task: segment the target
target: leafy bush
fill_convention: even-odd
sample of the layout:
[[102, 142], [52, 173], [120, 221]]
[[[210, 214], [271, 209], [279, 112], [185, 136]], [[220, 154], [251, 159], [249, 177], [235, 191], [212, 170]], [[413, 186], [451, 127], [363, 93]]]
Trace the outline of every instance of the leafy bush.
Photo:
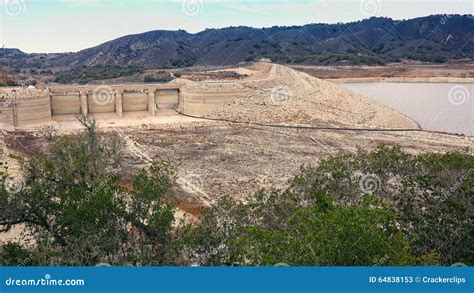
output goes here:
[[342, 204], [359, 204], [362, 200], [361, 184], [364, 179], [369, 179], [375, 184], [373, 195], [392, 207], [398, 215], [401, 227], [405, 233], [415, 239], [413, 248], [415, 255], [421, 255], [436, 251], [444, 265], [449, 265], [457, 262], [472, 263], [472, 255], [468, 252], [472, 250], [472, 194], [474, 194], [474, 157], [465, 152], [456, 152], [444, 154], [428, 154], [412, 155], [404, 152], [398, 147], [380, 146], [375, 152], [369, 153], [360, 151], [356, 154], [339, 155], [323, 162], [316, 168], [303, 168], [301, 174], [292, 181], [291, 186], [295, 193], [301, 196], [322, 192]]
[[466, 152], [456, 152], [444, 154], [409, 154], [396, 147], [381, 146], [375, 151], [340, 154], [323, 161], [316, 167], [302, 167], [300, 173], [289, 181], [288, 187], [282, 190], [260, 190], [241, 203], [225, 196], [206, 210], [198, 223], [186, 224], [175, 220], [175, 205], [170, 194], [176, 176], [172, 167], [166, 162], [159, 162], [139, 171], [133, 178], [131, 187], [123, 186], [119, 174], [121, 163], [120, 145], [114, 136], [103, 136], [97, 133], [95, 121], [83, 115], [80, 119], [85, 127], [84, 131], [73, 137], [58, 137], [48, 129], [44, 130], [46, 146], [33, 154], [24, 166], [25, 182], [19, 192], [12, 192], [5, 173], [1, 178], [0, 199], [0, 232], [8, 231], [15, 224], [25, 224], [35, 243], [35, 247], [25, 248], [13, 242], [0, 247], [0, 265], [93, 265], [102, 262], [118, 265], [274, 265], [278, 263], [293, 265], [448, 265], [459, 262], [473, 266], [472, 196], [474, 189], [474, 157]]
[[160, 72], [154, 72], [150, 74], [145, 75], [144, 78], [144, 82], [148, 83], [159, 82], [168, 82], [174, 79], [173, 78], [168, 72], [162, 71], [158, 71]]
[[69, 70], [56, 73], [55, 82], [66, 84], [71, 83], [78, 83], [83, 84], [91, 81], [98, 80], [110, 79], [120, 77], [129, 76], [134, 74], [143, 72], [143, 68], [139, 66], [132, 66], [126, 67], [107, 65], [97, 65], [99, 66], [86, 67], [74, 68]]
[[409, 239], [396, 227], [396, 218], [392, 211], [382, 208], [370, 208], [368, 202], [364, 205], [347, 207], [323, 201], [317, 205], [306, 207], [298, 205], [286, 206], [279, 204], [272, 210], [278, 211], [286, 209], [285, 213], [279, 221], [282, 225], [279, 229], [268, 225], [247, 227], [244, 235], [235, 240], [233, 250], [240, 259], [241, 263], [260, 265], [273, 265], [282, 261], [291, 265], [401, 265], [416, 264], [415, 260], [411, 255]]
[[[108, 139], [97, 134], [95, 122], [84, 116], [81, 120], [85, 127], [85, 131], [77, 136], [59, 138], [49, 134], [47, 148], [34, 154], [25, 167], [25, 188], [16, 193], [11, 193], [5, 184], [6, 177], [2, 178], [2, 187], [0, 191], [0, 224], [6, 232], [15, 224], [23, 224], [27, 226], [37, 244], [31, 255], [47, 255], [41, 259], [41, 265], [94, 265], [101, 262], [107, 262], [113, 264], [165, 264], [171, 262], [169, 245], [171, 236], [171, 228], [174, 221], [174, 205], [164, 197], [174, 181], [174, 172], [167, 163], [155, 163], [148, 168], [142, 170], [133, 178], [133, 191], [128, 191], [122, 185], [117, 172], [120, 163], [119, 146], [115, 139]], [[4, 246], [3, 253], [9, 257], [17, 255], [22, 251]]]
[[7, 76], [0, 76], [0, 87], [5, 86], [16, 86], [17, 84], [13, 79]]
[[412, 52], [410, 53], [405, 53], [404, 56], [408, 58], [408, 59], [421, 61], [426, 62], [441, 63], [445, 63], [448, 59], [444, 56], [436, 53], [428, 52]]
[[465, 152], [411, 155], [404, 152], [398, 147], [381, 146], [374, 152], [359, 152], [355, 154], [338, 155], [324, 161], [317, 167], [302, 168], [301, 173], [293, 179], [286, 190], [260, 191], [244, 205], [225, 198], [205, 213], [200, 225], [188, 228], [188, 232], [185, 258], [190, 262], [205, 265], [272, 265], [282, 262], [292, 265], [448, 265], [459, 262], [472, 265], [472, 206], [474, 158]]
[[22, 248], [19, 244], [15, 243], [7, 243], [0, 247], [0, 265], [5, 266], [30, 266], [39, 264], [37, 257], [31, 253], [26, 249]]
[[[203, 265], [273, 265], [280, 263], [291, 265], [410, 265], [423, 263], [424, 258], [415, 258], [411, 253], [410, 239], [397, 228], [395, 212], [378, 204], [370, 198], [362, 205], [346, 206], [334, 204], [328, 196], [315, 195], [313, 203], [304, 203], [290, 191], [261, 191], [245, 205], [222, 201], [205, 215], [202, 223], [195, 230], [191, 230], [190, 255], [199, 257], [191, 257], [189, 261]], [[378, 208], [370, 206], [376, 203]]]

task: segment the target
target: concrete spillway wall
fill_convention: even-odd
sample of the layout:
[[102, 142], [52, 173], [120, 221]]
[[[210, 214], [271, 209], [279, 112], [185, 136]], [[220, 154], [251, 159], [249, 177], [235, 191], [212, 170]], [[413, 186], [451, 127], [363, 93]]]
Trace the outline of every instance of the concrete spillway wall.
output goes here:
[[186, 114], [203, 116], [208, 114], [221, 106], [230, 102], [239, 95], [249, 91], [246, 87], [233, 83], [202, 83], [186, 85], [170, 84], [149, 86], [145, 85], [99, 86], [86, 86], [82, 87], [72, 86], [52, 87], [42, 91], [33, 91], [28, 98], [16, 99], [16, 94], [10, 95], [14, 98], [9, 103], [1, 105], [0, 122], [15, 126], [25, 126], [42, 124], [52, 121], [62, 121], [72, 119], [79, 114], [90, 114], [115, 113], [118, 118], [122, 118], [124, 113], [139, 112], [147, 116], [169, 115], [171, 109], [176, 109]]
[[3, 103], [0, 113], [0, 122], [15, 126], [24, 126], [41, 124], [56, 120], [56, 118], [67, 115], [74, 116], [80, 114], [116, 113], [119, 118], [122, 118], [123, 113], [132, 112], [146, 112], [150, 115], [154, 116], [161, 107], [168, 109], [178, 108], [179, 100], [179, 87], [164, 86], [164, 88], [153, 87], [147, 89], [137, 86], [125, 87], [98, 86], [93, 88], [83, 87], [67, 87], [51, 88], [46, 91], [39, 91], [25, 98], [17, 97], [14, 89], [8, 101]]
[[51, 121], [51, 110], [50, 106], [49, 97], [45, 98], [32, 101], [22, 103], [17, 106], [14, 112], [16, 117], [15, 121], [18, 126], [24, 126], [34, 124], [40, 124], [46, 121]]
[[1, 109], [0, 116], [0, 122], [17, 126], [23, 126], [35, 124], [40, 124], [51, 120], [51, 111], [50, 98], [47, 93], [39, 93], [38, 95], [27, 100], [17, 100], [15, 99], [7, 101]]
[[203, 85], [184, 87], [180, 96], [181, 100], [179, 104], [182, 112], [186, 114], [201, 116], [207, 115], [224, 105], [229, 103], [239, 96], [248, 93], [249, 89], [238, 84], [232, 83], [207, 83]]
[[149, 106], [148, 103], [148, 95], [147, 93], [137, 92], [125, 92], [124, 91], [122, 100], [123, 106], [123, 112], [147, 111]]
[[104, 113], [114, 113], [116, 112], [115, 103], [115, 94], [111, 92], [107, 95], [107, 98], [102, 98], [95, 95], [87, 95], [87, 98], [86, 98], [88, 110], [83, 112], [91, 113], [89, 114]]
[[52, 115], [61, 115], [76, 114], [80, 114], [81, 112], [80, 96], [76, 94], [77, 95], [51, 95], [51, 107]]

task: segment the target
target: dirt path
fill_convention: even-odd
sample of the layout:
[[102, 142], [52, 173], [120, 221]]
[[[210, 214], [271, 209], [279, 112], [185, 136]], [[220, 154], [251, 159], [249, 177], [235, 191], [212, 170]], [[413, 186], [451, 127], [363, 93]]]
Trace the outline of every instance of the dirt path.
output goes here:
[[[199, 184], [196, 184], [196, 179], [192, 176], [188, 176], [179, 176], [176, 182], [180, 185], [183, 190], [198, 197], [201, 203], [206, 206], [210, 206], [214, 201], [211, 196], [204, 192]], [[152, 164], [154, 160], [147, 150], [146, 146], [142, 145], [135, 140], [129, 135], [121, 129], [118, 129], [117, 132], [125, 144], [126, 149], [129, 153], [139, 157], [141, 159], [146, 162], [146, 166]]]
[[[184, 189], [190, 185], [194, 190], [187, 190], [182, 199], [194, 200], [193, 192], [204, 206], [224, 195], [228, 195], [242, 200], [260, 188], [284, 188], [288, 180], [297, 173], [301, 165], [318, 165], [321, 160], [335, 154], [343, 152], [355, 152], [359, 148], [365, 150], [375, 149], [379, 144], [400, 145], [410, 153], [428, 152], [442, 152], [460, 150], [474, 145], [474, 138], [425, 132], [386, 132], [346, 131], [338, 132], [319, 130], [260, 127], [219, 122], [188, 123], [186, 127], [175, 125], [161, 126], [153, 129], [135, 130], [130, 135], [141, 144], [141, 148], [149, 150], [148, 155], [155, 160], [167, 160], [180, 171], [180, 178], [185, 178], [188, 182], [179, 182]], [[132, 167], [136, 164], [131, 160], [125, 163]]]

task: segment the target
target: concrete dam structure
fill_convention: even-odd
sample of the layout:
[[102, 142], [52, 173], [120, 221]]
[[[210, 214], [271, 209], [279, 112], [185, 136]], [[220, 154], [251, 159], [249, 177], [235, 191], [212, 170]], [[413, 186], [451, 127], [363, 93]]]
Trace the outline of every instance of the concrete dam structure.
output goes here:
[[29, 90], [12, 89], [7, 98], [3, 98], [0, 116], [0, 122], [15, 127], [20, 127], [44, 124], [53, 121], [61, 121], [74, 120], [77, 114], [93, 115], [100, 114], [110, 114], [100, 117], [107, 117], [122, 118], [133, 113], [142, 117], [179, 114], [178, 112], [194, 115], [205, 115], [226, 103], [230, 102], [238, 95], [246, 92], [246, 89], [237, 84], [229, 83], [217, 84], [183, 85], [175, 83], [160, 85], [129, 85], [111, 86], [107, 85], [91, 86], [54, 86], [44, 90], [31, 89], [26, 97], [19, 92]]

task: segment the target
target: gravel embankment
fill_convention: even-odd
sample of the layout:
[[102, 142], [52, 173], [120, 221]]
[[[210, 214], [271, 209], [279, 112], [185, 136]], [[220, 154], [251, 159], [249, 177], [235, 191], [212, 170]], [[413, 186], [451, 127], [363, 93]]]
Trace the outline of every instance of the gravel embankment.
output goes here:
[[420, 128], [414, 121], [395, 111], [366, 98], [339, 87], [329, 82], [315, 78], [307, 74], [299, 72], [284, 66], [269, 64], [271, 67], [266, 78], [259, 80], [245, 81], [241, 84], [252, 89], [250, 93], [240, 96], [230, 104], [226, 105], [210, 114], [208, 117], [262, 123], [284, 123], [355, 127], [392, 128]]
[[0, 89], [0, 97], [2, 101], [11, 101], [16, 97], [17, 102], [18, 101], [25, 100], [32, 100], [42, 98], [43, 98], [50, 95], [49, 94], [48, 90], [27, 89], [17, 88], [3, 88], [5, 89]]

